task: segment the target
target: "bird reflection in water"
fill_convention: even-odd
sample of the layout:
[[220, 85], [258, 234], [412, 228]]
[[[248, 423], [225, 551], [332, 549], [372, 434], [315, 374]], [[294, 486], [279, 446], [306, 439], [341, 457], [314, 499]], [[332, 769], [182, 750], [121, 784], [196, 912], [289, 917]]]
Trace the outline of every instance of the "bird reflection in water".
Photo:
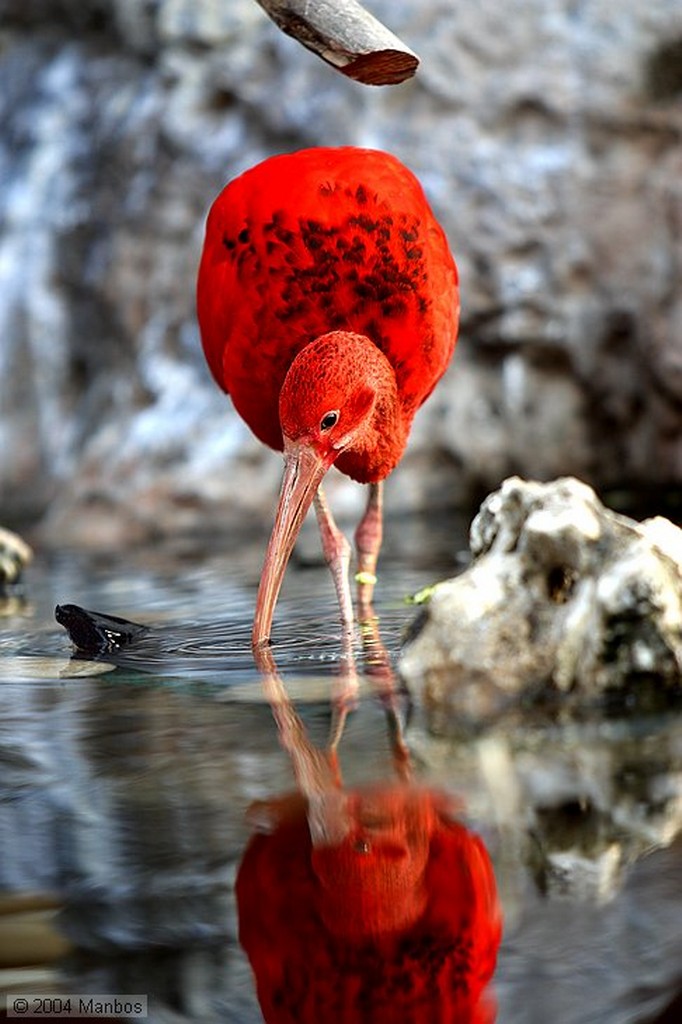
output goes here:
[[372, 653], [368, 669], [387, 714], [396, 779], [350, 790], [343, 787], [337, 754], [346, 714], [342, 704], [327, 750], [314, 747], [287, 696], [270, 652], [263, 653], [261, 667], [283, 746], [291, 755], [298, 791], [252, 805], [250, 816], [255, 831], [243, 856], [236, 883], [241, 943], [250, 960], [266, 1024], [291, 1022], [392, 1024], [491, 1024], [496, 1016], [494, 1000], [485, 989], [492, 976], [501, 935], [501, 916], [491, 862], [482, 841], [458, 819], [458, 802], [446, 794], [413, 782], [388, 661], [375, 630], [368, 648]]

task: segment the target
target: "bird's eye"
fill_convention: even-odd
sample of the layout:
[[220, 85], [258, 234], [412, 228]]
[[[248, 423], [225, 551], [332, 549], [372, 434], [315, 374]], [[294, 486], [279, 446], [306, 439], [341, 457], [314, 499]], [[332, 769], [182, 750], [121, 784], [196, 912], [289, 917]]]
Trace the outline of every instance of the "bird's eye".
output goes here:
[[325, 414], [320, 423], [320, 430], [324, 432], [328, 431], [335, 426], [339, 418], [339, 412], [335, 410]]

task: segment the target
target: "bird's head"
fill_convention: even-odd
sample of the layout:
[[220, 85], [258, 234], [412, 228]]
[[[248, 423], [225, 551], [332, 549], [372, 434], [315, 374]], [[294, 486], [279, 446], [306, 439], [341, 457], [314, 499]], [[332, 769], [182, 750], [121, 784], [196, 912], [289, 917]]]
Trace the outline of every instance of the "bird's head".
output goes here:
[[388, 396], [396, 397], [395, 375], [387, 359], [367, 337], [349, 332], [337, 331], [321, 336], [301, 350], [291, 364], [280, 392], [279, 413], [283, 437], [285, 468], [275, 520], [267, 551], [257, 599], [253, 635], [254, 646], [261, 646], [269, 637], [274, 609], [286, 567], [302, 522], [328, 469], [344, 453], [368, 454], [375, 446], [376, 434], [386, 426], [376, 422]]
[[369, 431], [383, 375], [393, 375], [389, 364], [380, 351], [365, 336], [339, 331], [323, 335], [302, 350], [291, 364], [280, 393], [279, 414], [285, 447], [304, 445], [313, 449], [329, 467], [344, 450], [361, 445]]

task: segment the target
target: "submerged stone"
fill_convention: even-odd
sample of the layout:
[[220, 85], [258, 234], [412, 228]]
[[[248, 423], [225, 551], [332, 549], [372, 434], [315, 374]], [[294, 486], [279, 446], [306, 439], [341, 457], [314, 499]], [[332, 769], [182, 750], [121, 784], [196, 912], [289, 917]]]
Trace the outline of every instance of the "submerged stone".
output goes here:
[[37, 655], [15, 655], [0, 658], [0, 681], [23, 682], [77, 678], [101, 675], [113, 671], [116, 666], [103, 661], [80, 660], [63, 656]]

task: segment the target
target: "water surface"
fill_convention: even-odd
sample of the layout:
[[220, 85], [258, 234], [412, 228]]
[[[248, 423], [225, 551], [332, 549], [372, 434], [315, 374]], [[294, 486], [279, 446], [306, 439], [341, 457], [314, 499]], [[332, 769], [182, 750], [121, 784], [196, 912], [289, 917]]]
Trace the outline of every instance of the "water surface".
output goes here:
[[[250, 627], [265, 539], [224, 538], [218, 552], [197, 541], [97, 558], [67, 553], [39, 558], [26, 575], [22, 601], [5, 604], [0, 639], [0, 983], [5, 990], [149, 993], [152, 1020], [260, 1022], [249, 964], [238, 942], [233, 880], [251, 833], [246, 810], [296, 788], [291, 758], [284, 749], [250, 654]], [[589, 715], [578, 721], [519, 712], [468, 736], [424, 707], [397, 696], [417, 784], [446, 790], [459, 803], [463, 820], [484, 842], [493, 861], [505, 922], [495, 986], [499, 1023], [652, 1021], [682, 985], [682, 848], [675, 838], [682, 822], [682, 728], [677, 713]], [[341, 665], [341, 645], [332, 585], [312, 539], [303, 539], [302, 552], [289, 569], [273, 635], [277, 665], [311, 743], [324, 746], [332, 723], [331, 699]], [[381, 641], [394, 661], [413, 611], [402, 599], [461, 566], [465, 523], [390, 523], [377, 594]], [[347, 721], [339, 752], [345, 785], [355, 788], [395, 779], [386, 711], [365, 674], [359, 704]], [[53, 621], [54, 604], [71, 602], [150, 625], [150, 634], [129, 649], [97, 664], [74, 660], [66, 633]]]

